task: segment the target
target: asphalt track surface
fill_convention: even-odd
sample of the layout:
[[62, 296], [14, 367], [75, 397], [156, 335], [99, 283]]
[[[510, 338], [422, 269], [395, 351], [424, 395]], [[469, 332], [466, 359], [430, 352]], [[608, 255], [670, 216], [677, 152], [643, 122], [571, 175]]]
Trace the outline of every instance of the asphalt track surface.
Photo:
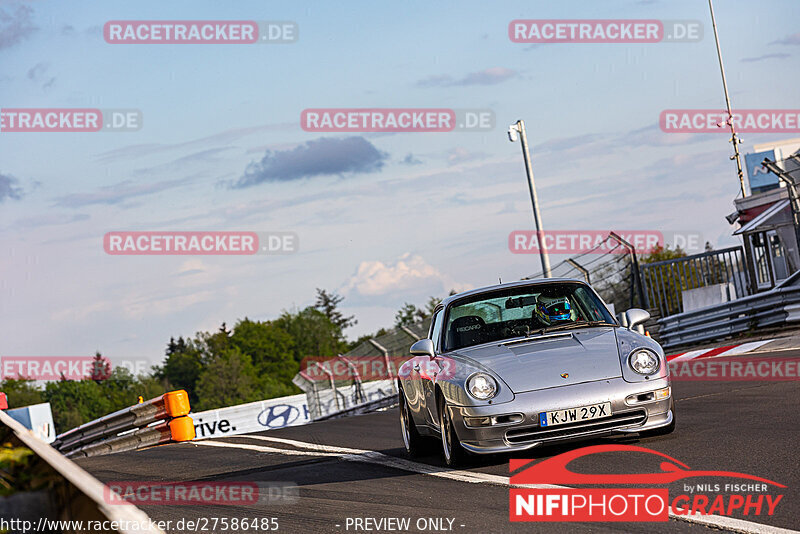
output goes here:
[[[459, 471], [445, 469], [434, 442], [431, 454], [408, 460], [402, 447], [397, 409], [243, 436], [220, 438], [77, 460], [79, 464], [103, 482], [134, 481], [163, 482], [179, 481], [278, 482], [298, 484], [299, 496], [294, 503], [247, 505], [140, 505], [152, 519], [174, 521], [168, 532], [187, 532], [174, 526], [182, 518], [277, 518], [280, 533], [412, 532], [501, 533], [516, 532], [708, 532], [712, 531], [769, 532], [776, 528], [800, 530], [800, 381], [746, 382], [673, 382], [673, 394], [676, 400], [677, 430], [668, 436], [641, 439], [635, 436], [534, 449], [519, 454], [478, 457]], [[746, 521], [732, 524], [712, 518], [709, 525], [672, 517], [665, 523], [510, 523], [509, 518], [509, 458], [540, 460], [588, 444], [627, 443], [660, 451], [696, 469], [741, 472], [777, 481], [787, 488], [769, 491], [785, 495], [772, 516], [735, 513], [733, 517]], [[584, 457], [570, 467], [582, 473], [638, 473], [658, 471], [658, 461], [620, 453]], [[355, 518], [391, 518], [410, 518], [409, 530], [353, 528]], [[781, 349], [773, 352], [764, 351], [747, 356], [800, 357], [800, 350]], [[745, 482], [709, 477], [684, 481], [691, 484]], [[204, 532], [265, 532], [261, 529], [221, 529], [212, 530], [209, 523]], [[669, 485], [670, 499], [682, 492], [682, 481]], [[442, 518], [443, 528], [431, 523], [421, 524], [429, 518]]]

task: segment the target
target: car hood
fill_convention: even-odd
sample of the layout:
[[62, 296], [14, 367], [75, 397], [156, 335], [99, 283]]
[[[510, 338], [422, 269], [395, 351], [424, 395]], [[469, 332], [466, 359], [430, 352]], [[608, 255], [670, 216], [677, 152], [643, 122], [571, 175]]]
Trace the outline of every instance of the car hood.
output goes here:
[[579, 328], [568, 332], [560, 332], [533, 337], [520, 341], [486, 344], [458, 350], [458, 354], [477, 362], [498, 375], [514, 393], [519, 393], [592, 381], [622, 377], [622, 372], [616, 336], [614, 327]]

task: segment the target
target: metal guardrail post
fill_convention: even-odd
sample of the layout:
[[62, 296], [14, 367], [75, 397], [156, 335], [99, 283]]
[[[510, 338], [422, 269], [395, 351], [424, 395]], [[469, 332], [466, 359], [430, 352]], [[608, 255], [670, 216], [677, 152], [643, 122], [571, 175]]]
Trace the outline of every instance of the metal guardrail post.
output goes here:
[[394, 380], [394, 375], [392, 372], [390, 357], [387, 349], [381, 345], [374, 339], [370, 338], [368, 341], [375, 347], [382, 352], [386, 366], [386, 370], [389, 380], [391, 381], [393, 393], [397, 393], [397, 387]]
[[337, 393], [337, 389], [335, 384], [335, 380], [332, 370], [327, 369], [318, 362], [312, 361], [309, 366], [312, 364], [318, 368], [324, 373], [329, 376], [330, 384], [337, 410], [341, 410], [343, 408], [340, 406], [339, 399]]
[[356, 366], [349, 360], [342, 355], [340, 353], [337, 357], [346, 363], [353, 373], [354, 381], [354, 404], [357, 404], [365, 400], [363, 391], [361, 378]]
[[569, 259], [564, 260], [582, 273], [587, 284], [590, 284], [590, 274], [588, 270], [572, 258], [567, 258]]
[[404, 332], [414, 339], [415, 341], [419, 341], [421, 338], [407, 327], [408, 326], [400, 326], [399, 328]]
[[[632, 261], [632, 273], [641, 308], [646, 309], [650, 306], [643, 290], [635, 248], [628, 242], [614, 232], [610, 232], [609, 237], [617, 241], [629, 251]], [[631, 307], [633, 307], [633, 293], [631, 296]]]

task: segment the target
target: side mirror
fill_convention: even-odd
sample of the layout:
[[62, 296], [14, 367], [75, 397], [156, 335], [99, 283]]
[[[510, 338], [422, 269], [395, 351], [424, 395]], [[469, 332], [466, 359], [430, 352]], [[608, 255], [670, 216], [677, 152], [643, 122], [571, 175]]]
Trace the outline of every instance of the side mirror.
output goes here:
[[429, 339], [421, 339], [413, 344], [410, 349], [410, 353], [414, 356], [427, 356], [432, 359], [435, 358], [433, 342]]
[[642, 309], [636, 308], [631, 308], [625, 312], [625, 317], [627, 320], [627, 329], [633, 330], [636, 326], [645, 322], [650, 319], [650, 315], [648, 311]]

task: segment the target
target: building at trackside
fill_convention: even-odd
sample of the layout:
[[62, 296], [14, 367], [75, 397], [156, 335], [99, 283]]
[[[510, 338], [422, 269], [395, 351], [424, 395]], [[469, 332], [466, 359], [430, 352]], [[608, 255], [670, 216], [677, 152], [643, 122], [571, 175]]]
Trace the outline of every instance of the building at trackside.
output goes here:
[[754, 293], [771, 289], [800, 269], [800, 252], [798, 248], [798, 233], [795, 227], [789, 188], [785, 182], [761, 164], [765, 158], [775, 162], [791, 180], [800, 181], [800, 138], [755, 145], [752, 153], [745, 154], [745, 163], [750, 195], [734, 200], [736, 212], [728, 216], [729, 222], [738, 223], [739, 227], [733, 234], [742, 238], [745, 258], [751, 286], [750, 292]]

